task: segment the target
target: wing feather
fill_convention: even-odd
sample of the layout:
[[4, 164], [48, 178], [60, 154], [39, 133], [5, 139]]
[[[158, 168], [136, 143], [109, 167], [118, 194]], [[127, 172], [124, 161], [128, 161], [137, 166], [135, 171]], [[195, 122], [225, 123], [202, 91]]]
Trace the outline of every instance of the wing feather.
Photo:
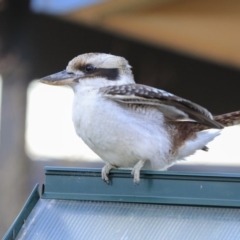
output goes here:
[[162, 90], [147, 86], [138, 84], [129, 84], [125, 85], [117, 85], [100, 88], [101, 93], [104, 97], [120, 103], [126, 104], [147, 105], [154, 106], [160, 111], [161, 111], [166, 118], [173, 121], [177, 121], [192, 120], [213, 128], [218, 128], [220, 129], [224, 127], [218, 122], [213, 120], [212, 114], [206, 109], [197, 104], [175, 95]]

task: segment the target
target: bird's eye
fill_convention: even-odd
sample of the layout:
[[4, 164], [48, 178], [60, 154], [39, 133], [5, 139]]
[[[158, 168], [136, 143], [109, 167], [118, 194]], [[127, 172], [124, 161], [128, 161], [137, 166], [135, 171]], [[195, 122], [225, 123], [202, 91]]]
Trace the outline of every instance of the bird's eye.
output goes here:
[[86, 64], [85, 70], [88, 74], [89, 73], [93, 71], [95, 70], [93, 69], [95, 69], [93, 65], [88, 64], [87, 66]]

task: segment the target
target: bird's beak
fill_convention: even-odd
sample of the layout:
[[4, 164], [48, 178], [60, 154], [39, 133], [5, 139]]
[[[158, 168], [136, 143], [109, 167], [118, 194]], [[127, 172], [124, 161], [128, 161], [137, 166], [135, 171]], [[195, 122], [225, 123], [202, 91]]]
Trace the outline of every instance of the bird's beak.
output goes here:
[[65, 70], [62, 71], [48, 76], [47, 76], [41, 79], [40, 78], [40, 82], [51, 85], [68, 85], [75, 82], [82, 76], [75, 75], [77, 74], [69, 73]]

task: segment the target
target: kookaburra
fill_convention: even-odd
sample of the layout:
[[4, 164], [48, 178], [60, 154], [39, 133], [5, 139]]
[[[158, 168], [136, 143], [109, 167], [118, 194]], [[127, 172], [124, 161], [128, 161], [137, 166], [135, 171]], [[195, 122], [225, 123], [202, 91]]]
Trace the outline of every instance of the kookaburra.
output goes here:
[[240, 123], [240, 111], [213, 117], [209, 111], [199, 105], [170, 93], [159, 89], [144, 85], [136, 84], [130, 66], [125, 58], [109, 54], [99, 53], [88, 53], [77, 56], [70, 61], [66, 69], [58, 73], [50, 75], [41, 79], [41, 82], [53, 85], [69, 85], [75, 93], [74, 98], [72, 119], [74, 124], [77, 135], [106, 163], [102, 170], [102, 177], [107, 183], [109, 180], [108, 175], [110, 170], [114, 168], [132, 168], [132, 173], [135, 183], [140, 182], [140, 171], [146, 162], [149, 162], [152, 169], [161, 170], [165, 170], [177, 161], [195, 153], [198, 150], [207, 150], [206, 145], [216, 137], [224, 126], [232, 125]]

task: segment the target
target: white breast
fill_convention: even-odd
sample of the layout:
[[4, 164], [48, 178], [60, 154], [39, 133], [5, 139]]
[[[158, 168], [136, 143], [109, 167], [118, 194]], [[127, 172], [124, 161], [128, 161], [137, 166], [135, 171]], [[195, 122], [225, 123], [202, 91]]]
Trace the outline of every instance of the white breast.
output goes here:
[[163, 117], [161, 113], [154, 108], [144, 109], [131, 109], [125, 105], [121, 105], [111, 100], [102, 98], [97, 92], [97, 90], [88, 90], [81, 94], [76, 92], [73, 107], [73, 120], [76, 132], [90, 148], [106, 162], [119, 167], [131, 167], [137, 163], [140, 159], [146, 159], [150, 161], [153, 168], [156, 169], [165, 169], [170, 163], [168, 162], [169, 156], [169, 151], [171, 146], [169, 137], [164, 127]]

